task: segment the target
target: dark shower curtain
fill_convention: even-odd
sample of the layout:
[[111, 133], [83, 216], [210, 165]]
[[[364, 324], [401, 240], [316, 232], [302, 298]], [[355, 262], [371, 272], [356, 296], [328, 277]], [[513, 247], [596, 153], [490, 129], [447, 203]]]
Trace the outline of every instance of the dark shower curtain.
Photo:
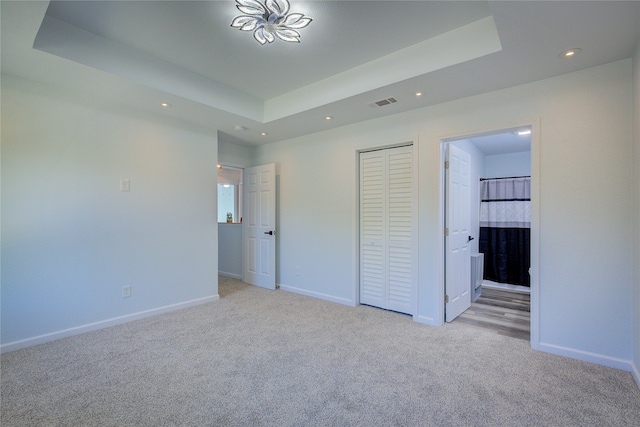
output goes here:
[[479, 251], [484, 254], [484, 278], [495, 282], [526, 286], [530, 286], [529, 270], [530, 264], [530, 219], [531, 215], [530, 194], [530, 177], [514, 177], [510, 178], [481, 179], [480, 186], [481, 197], [480, 216], [480, 230]]

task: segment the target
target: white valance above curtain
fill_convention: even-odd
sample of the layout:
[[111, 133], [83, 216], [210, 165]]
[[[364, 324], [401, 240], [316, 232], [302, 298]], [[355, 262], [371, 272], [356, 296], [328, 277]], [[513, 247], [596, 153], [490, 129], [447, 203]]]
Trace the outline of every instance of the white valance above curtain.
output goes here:
[[530, 177], [517, 177], [519, 178], [497, 179], [486, 179], [481, 181], [480, 186], [481, 197], [480, 214], [480, 227], [519, 228], [530, 228], [531, 218], [531, 205], [530, 200], [531, 196], [530, 181]]

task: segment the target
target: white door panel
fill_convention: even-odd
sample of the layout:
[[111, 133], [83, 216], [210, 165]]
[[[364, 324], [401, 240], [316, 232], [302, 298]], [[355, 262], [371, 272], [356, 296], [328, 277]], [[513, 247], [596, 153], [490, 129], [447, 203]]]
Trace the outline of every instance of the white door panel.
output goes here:
[[275, 183], [276, 169], [274, 163], [245, 169], [244, 173], [245, 203], [244, 201], [245, 213], [243, 220], [243, 247], [244, 255], [243, 282], [275, 290], [275, 248], [276, 240], [275, 231], [276, 205], [275, 195], [276, 189]]
[[448, 298], [445, 309], [445, 321], [450, 322], [470, 307], [471, 302], [470, 287], [470, 189], [470, 155], [456, 146], [449, 144], [447, 152], [448, 169], [446, 169], [446, 222], [445, 226], [448, 231], [445, 241], [445, 291]]

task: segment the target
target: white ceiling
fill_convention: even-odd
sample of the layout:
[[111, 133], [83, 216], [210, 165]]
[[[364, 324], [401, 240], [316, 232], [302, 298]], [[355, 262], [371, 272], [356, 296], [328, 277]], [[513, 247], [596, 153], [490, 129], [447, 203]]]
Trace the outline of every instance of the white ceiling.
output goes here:
[[475, 136], [468, 139], [481, 151], [487, 156], [513, 153], [526, 152], [531, 150], [531, 134], [520, 134], [521, 131], [530, 130], [530, 128], [516, 128], [514, 129], [507, 129], [494, 133]]
[[[313, 17], [313, 22], [301, 31], [301, 44], [278, 41], [261, 47], [250, 34], [230, 27], [231, 20], [239, 13], [233, 0], [220, 1], [60, 2], [1, 2], [2, 73], [58, 87], [102, 108], [156, 117], [160, 120], [186, 123], [206, 131], [219, 131], [219, 139], [249, 145], [269, 143], [348, 124], [522, 84], [630, 57], [640, 37], [640, 2], [547, 2], [317, 1], [292, 1], [291, 10]], [[578, 46], [583, 52], [570, 60], [559, 58], [558, 53]], [[393, 96], [398, 102], [385, 107], [371, 108], [372, 102]], [[159, 107], [162, 101], [173, 104], [169, 109]]]

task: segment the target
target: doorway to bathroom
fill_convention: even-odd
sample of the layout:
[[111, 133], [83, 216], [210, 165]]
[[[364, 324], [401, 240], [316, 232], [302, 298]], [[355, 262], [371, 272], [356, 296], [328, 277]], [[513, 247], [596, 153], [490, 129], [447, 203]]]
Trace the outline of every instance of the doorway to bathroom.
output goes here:
[[462, 322], [503, 334], [529, 340], [531, 324], [530, 248], [532, 151], [532, 126], [519, 127], [443, 140], [443, 192], [442, 215], [444, 223], [444, 267], [445, 321]]

